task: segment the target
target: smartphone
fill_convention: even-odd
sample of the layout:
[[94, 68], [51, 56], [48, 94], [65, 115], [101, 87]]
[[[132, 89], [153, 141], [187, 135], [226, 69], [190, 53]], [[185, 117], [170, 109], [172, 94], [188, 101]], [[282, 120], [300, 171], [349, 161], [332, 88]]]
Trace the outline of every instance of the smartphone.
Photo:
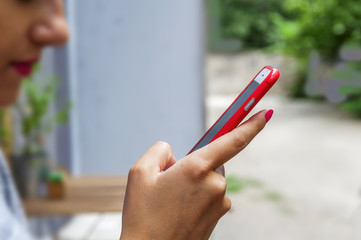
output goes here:
[[266, 66], [260, 71], [243, 91], [234, 101], [222, 115], [215, 123], [205, 134], [199, 141], [192, 149], [188, 154], [201, 148], [206, 145], [225, 134], [231, 131], [238, 126], [247, 115], [255, 106], [276, 82], [280, 75], [279, 71], [269, 66]]

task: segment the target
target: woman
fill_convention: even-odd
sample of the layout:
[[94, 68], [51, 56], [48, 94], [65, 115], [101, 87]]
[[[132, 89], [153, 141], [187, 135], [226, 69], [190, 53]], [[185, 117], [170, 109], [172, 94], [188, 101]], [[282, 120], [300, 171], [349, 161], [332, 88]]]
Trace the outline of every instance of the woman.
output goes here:
[[[208, 239], [218, 221], [231, 207], [230, 200], [225, 196], [226, 182], [223, 174], [213, 170], [220, 167], [239, 152], [260, 132], [271, 117], [273, 112], [264, 110], [255, 115], [248, 121], [230, 133], [225, 135], [207, 146], [191, 154], [177, 162], [169, 145], [161, 142], [154, 144], [137, 162], [130, 170], [124, 206], [121, 239], [125, 240], [132, 239]], [[59, 46], [65, 44], [68, 38], [68, 30], [63, 14], [63, 4], [61, 0], [0, 0], [0, 108], [8, 107], [16, 100], [21, 83], [21, 79], [30, 74], [33, 66], [39, 59], [43, 48], [47, 46]], [[0, 239], [30, 239], [25, 225], [24, 216], [17, 196], [2, 157], [0, 155]]]

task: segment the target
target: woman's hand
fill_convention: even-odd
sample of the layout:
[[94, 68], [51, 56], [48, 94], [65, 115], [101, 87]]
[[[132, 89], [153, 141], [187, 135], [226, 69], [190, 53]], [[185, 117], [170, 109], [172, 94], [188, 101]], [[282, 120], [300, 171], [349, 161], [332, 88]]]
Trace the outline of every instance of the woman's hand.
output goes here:
[[254, 116], [231, 132], [221, 137], [204, 147], [196, 151], [177, 162], [169, 145], [161, 142], [156, 143], [146, 152], [130, 170], [123, 211], [123, 222], [121, 240], [141, 239], [164, 240], [193, 240], [208, 239], [220, 218], [230, 209], [231, 205], [229, 198], [225, 196], [226, 190], [226, 181], [224, 177], [214, 170], [221, 166], [247, 146], [250, 142], [264, 127], [273, 112], [264, 110]]

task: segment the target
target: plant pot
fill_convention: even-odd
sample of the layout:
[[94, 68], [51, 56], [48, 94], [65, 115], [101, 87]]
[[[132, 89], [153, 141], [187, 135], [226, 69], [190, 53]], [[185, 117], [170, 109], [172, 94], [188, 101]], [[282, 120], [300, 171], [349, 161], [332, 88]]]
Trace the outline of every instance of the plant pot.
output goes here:
[[16, 185], [19, 193], [22, 198], [30, 198], [45, 197], [47, 194], [46, 190], [47, 188], [47, 178], [50, 171], [50, 167], [48, 155], [43, 152], [39, 151], [38, 153], [30, 154], [18, 155], [14, 155], [10, 158], [13, 164], [13, 174]]

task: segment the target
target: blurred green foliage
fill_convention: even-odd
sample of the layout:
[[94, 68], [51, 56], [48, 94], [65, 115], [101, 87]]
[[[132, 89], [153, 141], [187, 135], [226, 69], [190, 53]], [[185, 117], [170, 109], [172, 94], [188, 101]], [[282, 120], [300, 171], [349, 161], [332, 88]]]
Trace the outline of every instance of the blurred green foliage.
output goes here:
[[346, 84], [340, 87], [340, 91], [347, 99], [340, 104], [341, 108], [346, 112], [356, 117], [361, 119], [361, 65], [361, 61], [349, 61], [346, 67], [343, 71], [333, 71], [342, 75], [338, 78], [345, 80], [345, 82], [352, 80], [358, 79], [359, 83], [351, 85], [352, 84]]
[[4, 148], [10, 144], [11, 140], [11, 133], [9, 129], [6, 127], [8, 127], [5, 122], [6, 122], [7, 113], [6, 110], [2, 109], [0, 109], [0, 145], [3, 149]]
[[40, 70], [40, 66], [36, 65], [33, 74], [27, 79], [23, 80], [21, 97], [17, 103], [10, 109], [0, 109], [0, 145], [6, 148], [10, 148], [13, 135], [12, 132], [8, 125], [4, 124], [6, 121], [7, 115], [15, 111], [20, 119], [22, 136], [24, 141], [24, 145], [21, 149], [17, 149], [11, 154], [24, 155], [30, 155], [44, 150], [43, 142], [45, 135], [53, 130], [56, 125], [66, 122], [71, 108], [71, 104], [68, 100], [58, 111], [52, 111], [52, 105], [57, 102], [58, 98], [57, 94], [58, 86], [58, 80], [56, 76], [51, 76], [44, 79], [35, 79], [35, 74]]
[[339, 90], [347, 96], [347, 100], [342, 103], [341, 104], [341, 108], [345, 111], [353, 115], [358, 118], [361, 118], [361, 87], [349, 86], [344, 86]]
[[6, 114], [7, 113], [3, 110], [1, 110], [0, 113], [0, 137], [1, 141], [5, 136], [7, 136], [8, 132], [8, 128], [7, 130], [4, 124], [3, 124]]
[[273, 202], [280, 202], [284, 201], [284, 197], [278, 192], [272, 191], [267, 191], [264, 195], [265, 199], [266, 199]]
[[70, 102], [65, 103], [58, 111], [54, 112], [51, 111], [51, 106], [57, 101], [58, 79], [56, 76], [51, 76], [41, 80], [37, 79], [34, 79], [34, 74], [39, 71], [40, 66], [36, 66], [33, 74], [28, 78], [23, 81], [23, 99], [16, 104], [15, 109], [19, 114], [21, 121], [21, 128], [25, 143], [23, 149], [21, 150], [21, 154], [31, 154], [40, 150], [43, 150], [43, 139], [47, 133], [51, 132], [58, 123], [66, 123], [71, 106]]
[[285, 52], [296, 56], [299, 58], [308, 58], [309, 54], [313, 51], [319, 52], [324, 61], [336, 61], [339, 57], [339, 50], [345, 43], [354, 42], [360, 44], [361, 40], [361, 2], [358, 0], [350, 0], [346, 1], [338, 0], [284, 0], [283, 3], [283, 9], [292, 17], [285, 18], [281, 13], [273, 13], [272, 18], [277, 27], [277, 34], [279, 38], [277, 42], [276, 46]]
[[227, 183], [227, 192], [230, 193], [236, 193], [240, 192], [246, 188], [248, 187], [253, 188], [260, 188], [262, 187], [262, 183], [258, 180], [254, 179], [242, 178], [239, 177], [234, 175], [231, 175], [226, 177]]
[[[265, 49], [297, 57], [298, 65], [296, 70], [298, 78], [289, 88], [290, 95], [294, 97], [307, 97], [304, 90], [308, 76], [310, 53], [315, 52], [319, 53], [323, 63], [332, 68], [341, 60], [339, 54], [342, 47], [346, 45], [354, 45], [361, 48], [361, 0], [243, 0], [213, 0], [212, 7], [221, 9], [216, 12], [219, 16], [220, 35], [224, 38], [237, 38], [242, 44], [242, 49]], [[361, 117], [361, 88], [346, 84], [339, 90], [347, 99], [341, 104], [341, 108], [357, 117]], [[357, 71], [361, 74], [361, 68], [351, 67], [350, 71]]]
[[286, 19], [289, 17], [289, 13], [283, 8], [283, 1], [277, 0], [219, 0], [221, 3], [221, 19], [222, 33], [224, 37], [235, 38], [239, 39], [241, 41], [243, 48], [261, 48], [269, 46], [276, 43], [278, 37], [277, 36], [276, 25], [273, 19], [273, 15], [276, 13]]
[[361, 42], [361, 2], [358, 0], [350, 0], [346, 1], [338, 0], [218, 0], [219, 11], [223, 37], [227, 37], [238, 38], [243, 44], [243, 48], [259, 48], [270, 47], [301, 58], [307, 58], [311, 51], [318, 51], [325, 60], [330, 61], [337, 59], [340, 48], [347, 42]]
[[[290, 90], [292, 96], [307, 96], [301, 93], [304, 91], [305, 77], [307, 73], [309, 56], [311, 52], [315, 51], [319, 53], [323, 62], [328, 64], [331, 69], [341, 60], [339, 54], [342, 47], [346, 45], [352, 45], [361, 46], [361, 2], [358, 0], [350, 0], [346, 1], [336, 0], [314, 0], [310, 1], [298, 0], [286, 0], [284, 3], [284, 9], [288, 11], [292, 16], [292, 18], [285, 18], [280, 14], [274, 14], [273, 19], [276, 24], [279, 38], [279, 41], [275, 44], [275, 48], [280, 50], [284, 53], [298, 57], [300, 79], [296, 82]], [[347, 97], [340, 105], [343, 110], [357, 117], [361, 117], [361, 88], [354, 86], [345, 85], [340, 88], [340, 92]], [[356, 70], [355, 68], [348, 68], [338, 80], [343, 80], [344, 76]]]

